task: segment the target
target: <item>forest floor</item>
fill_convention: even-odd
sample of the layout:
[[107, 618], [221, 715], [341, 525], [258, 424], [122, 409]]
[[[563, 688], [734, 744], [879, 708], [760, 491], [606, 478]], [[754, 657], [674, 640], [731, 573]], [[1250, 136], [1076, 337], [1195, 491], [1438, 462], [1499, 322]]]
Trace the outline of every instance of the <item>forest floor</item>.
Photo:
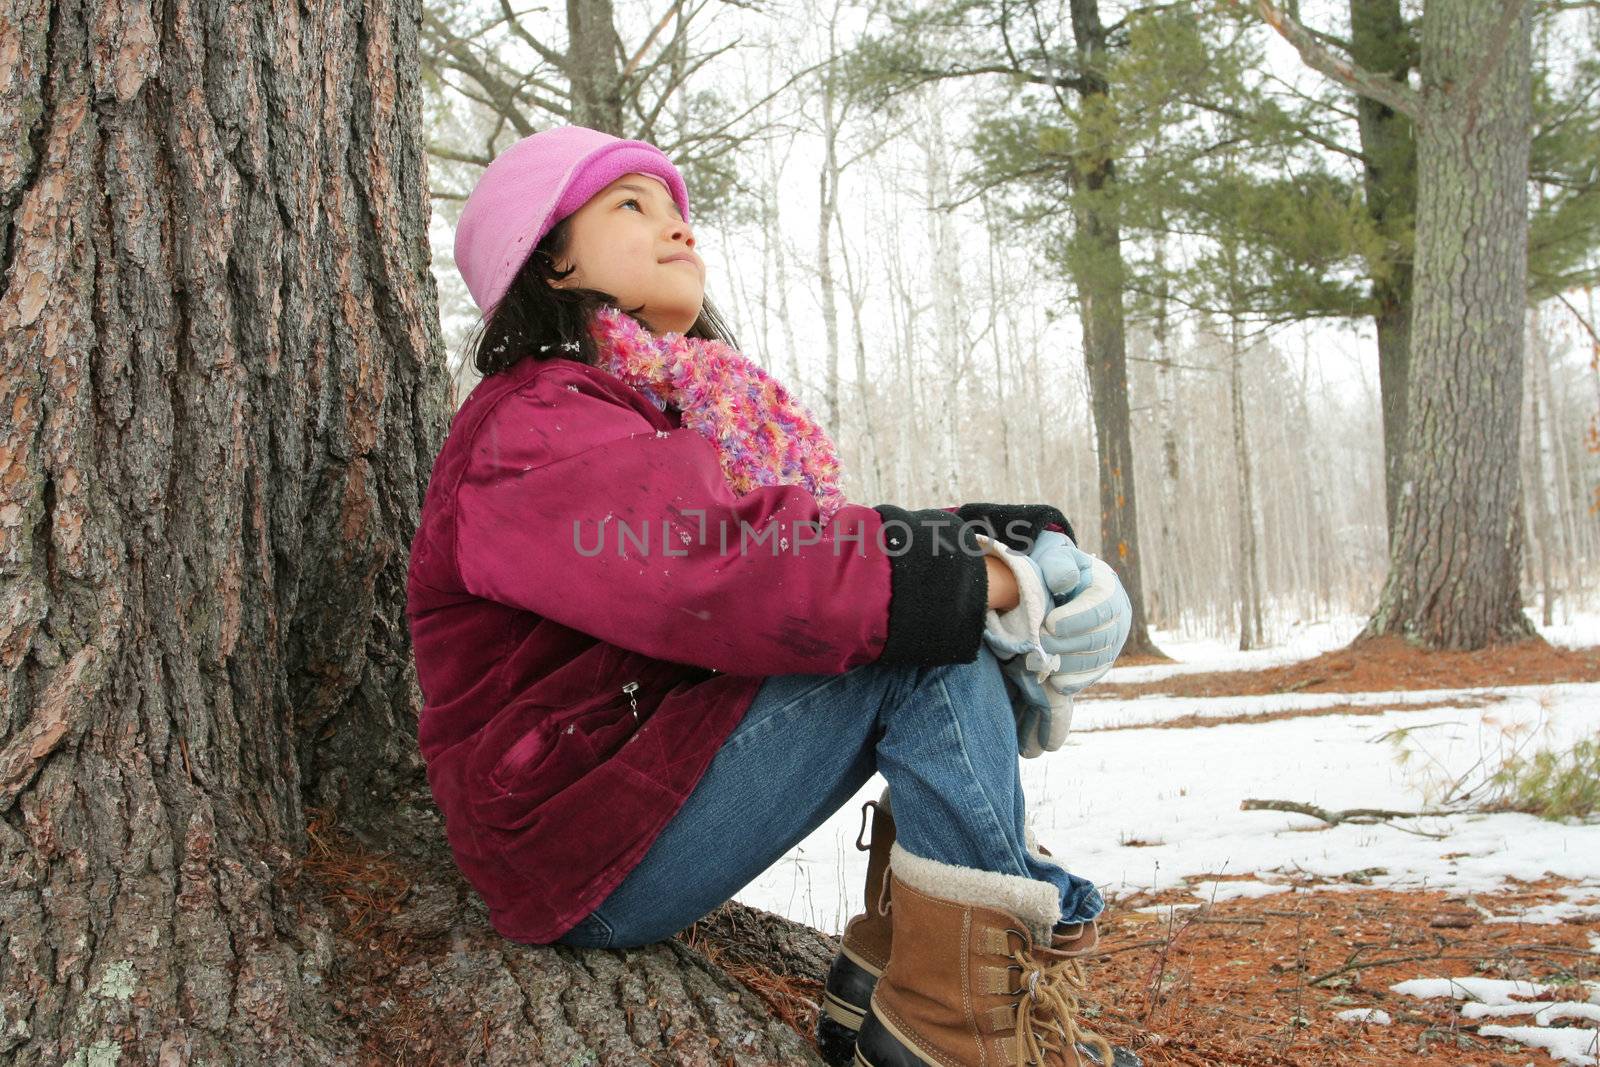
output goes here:
[[[1408, 1064], [1420, 1067], [1518, 1067], [1595, 1063], [1600, 1005], [1600, 907], [1573, 904], [1586, 895], [1568, 880], [1548, 879], [1489, 895], [1386, 891], [1304, 881], [1286, 895], [1196, 903], [1183, 891], [1112, 901], [1102, 918], [1102, 953], [1087, 966], [1095, 1006], [1087, 1023], [1112, 1041], [1137, 1051], [1147, 1067], [1300, 1067]], [[729, 968], [805, 1035], [811, 1034], [821, 983]], [[1537, 1011], [1564, 1004], [1519, 1037], [1524, 1041], [1546, 1041], [1565, 1054], [1563, 1059], [1479, 1027], [1531, 1027]], [[1392, 988], [1420, 977], [1439, 988]], [[1498, 921], [1530, 913], [1537, 921]], [[1366, 1008], [1371, 1021], [1350, 1016]]]
[[[1174, 889], [1113, 900], [1096, 981], [1110, 1009], [1107, 1029], [1143, 1049], [1146, 1064], [1323, 1064], [1511, 1065], [1600, 1063], [1600, 886], [1562, 878], [1508, 881], [1502, 892], [1456, 893], [1355, 888], [1362, 876], [1356, 871], [1342, 879], [1294, 878], [1287, 893], [1195, 903], [1192, 890]], [[1099, 698], [1244, 696], [1295, 692], [1345, 694], [1600, 682], [1600, 647], [1567, 649], [1537, 639], [1472, 653], [1424, 653], [1397, 639], [1378, 639], [1284, 665], [1253, 670], [1198, 672], [1100, 687]], [[1351, 706], [1334, 703], [1267, 713], [1273, 717], [1381, 713], [1386, 705]], [[1168, 718], [1164, 728], [1222, 725], [1227, 716]], [[1492, 982], [1400, 987], [1421, 978], [1485, 978]], [[1250, 875], [1217, 875], [1207, 885], [1250, 884]]]
[[[1413, 1064], [1425, 1067], [1512, 1067], [1600, 1063], [1600, 880], [1546, 875], [1523, 879], [1497, 866], [1492, 886], [1400, 889], [1382, 886], [1398, 840], [1436, 839], [1400, 848], [1444, 853], [1429, 861], [1466, 867], [1485, 852], [1481, 839], [1462, 847], [1431, 833], [1375, 826], [1370, 867], [1332, 876], [1307, 870], [1189, 873], [1175, 886], [1107, 892], [1100, 953], [1088, 968], [1104, 1034], [1139, 1052], [1148, 1066]], [[1469, 689], [1491, 703], [1497, 688], [1579, 683], [1567, 701], [1600, 702], [1600, 659], [1600, 647], [1562, 648], [1534, 640], [1474, 653], [1423, 654], [1398, 641], [1378, 640], [1279, 666], [1237, 671], [1195, 671], [1095, 687], [1107, 709], [1151, 708], [1165, 697], [1207, 698], [1326, 693], [1340, 696], [1281, 709], [1261, 704], [1230, 715], [1231, 704], [1185, 715], [1182, 701], [1157, 720], [1097, 720], [1090, 733], [1125, 730], [1164, 731], [1275, 723], [1284, 718], [1372, 715], [1474, 706]], [[808, 1034], [821, 985], [746, 972], [739, 976]], [[1452, 691], [1437, 700], [1391, 700], [1383, 695], [1435, 689]], [[1573, 830], [1582, 849], [1600, 848], [1600, 827]], [[1314, 834], [1332, 828], [1317, 823], [1273, 832]], [[1123, 837], [1124, 849], [1147, 843]]]

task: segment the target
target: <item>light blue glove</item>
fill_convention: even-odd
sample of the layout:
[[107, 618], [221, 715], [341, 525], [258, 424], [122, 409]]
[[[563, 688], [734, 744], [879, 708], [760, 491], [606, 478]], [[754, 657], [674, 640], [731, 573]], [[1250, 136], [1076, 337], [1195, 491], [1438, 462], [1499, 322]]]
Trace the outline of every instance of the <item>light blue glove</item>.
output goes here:
[[1125, 643], [1131, 628], [1131, 602], [1122, 584], [1110, 566], [1098, 558], [1091, 557], [1091, 579], [1087, 587], [1045, 615], [1039, 639], [1045, 653], [1058, 657], [1058, 664], [1046, 681], [1047, 687], [1057, 693], [1069, 696], [1081, 691], [1108, 672]]
[[1017, 732], [1019, 756], [1033, 758], [1061, 747], [1069, 731], [1073, 710], [1073, 696], [1055, 689], [1047, 682], [1040, 683], [1038, 672], [1028, 667], [1028, 661], [1037, 657], [1037, 652], [1015, 657], [1001, 664], [1002, 676], [1012, 709]]
[[1045, 529], [1034, 541], [1027, 556], [1038, 567], [1056, 606], [1062, 605], [1091, 583], [1091, 565], [1094, 558], [1078, 549], [1064, 533]]
[[980, 534], [977, 539], [987, 554], [997, 556], [1010, 568], [1018, 584], [1019, 604], [1003, 612], [988, 610], [983, 638], [1000, 662], [1017, 729], [1019, 754], [1029, 758], [1059, 747], [1064, 741], [1071, 714], [1071, 696], [1051, 690], [1046, 681], [1058, 665], [1057, 657], [1045, 653], [1041, 644], [1043, 620], [1053, 606], [1053, 598], [1038, 562], [999, 541]]

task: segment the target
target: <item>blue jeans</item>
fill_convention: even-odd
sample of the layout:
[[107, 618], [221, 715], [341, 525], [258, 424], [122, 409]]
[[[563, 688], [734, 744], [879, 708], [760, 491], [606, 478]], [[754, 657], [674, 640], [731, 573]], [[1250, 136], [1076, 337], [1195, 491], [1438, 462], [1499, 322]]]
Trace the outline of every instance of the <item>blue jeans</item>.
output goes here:
[[556, 942], [595, 949], [633, 947], [666, 939], [719, 907], [804, 840], [880, 771], [888, 782], [898, 842], [908, 851], [937, 861], [1053, 882], [1061, 890], [1063, 922], [1087, 921], [1105, 906], [1094, 885], [1027, 851], [1016, 730], [998, 661], [985, 644], [974, 663], [931, 666], [865, 664], [842, 674], [786, 674], [766, 678], [742, 721], [728, 737], [696, 787], [638, 864], [596, 909]]

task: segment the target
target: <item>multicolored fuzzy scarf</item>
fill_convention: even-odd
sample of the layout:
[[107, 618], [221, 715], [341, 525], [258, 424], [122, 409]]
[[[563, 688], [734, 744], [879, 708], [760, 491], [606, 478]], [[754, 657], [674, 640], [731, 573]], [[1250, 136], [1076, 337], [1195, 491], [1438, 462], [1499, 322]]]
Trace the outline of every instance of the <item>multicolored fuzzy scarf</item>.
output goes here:
[[839, 488], [840, 469], [834, 444], [808, 411], [785, 387], [742, 353], [723, 342], [687, 337], [678, 333], [654, 334], [622, 311], [606, 305], [593, 315], [588, 328], [598, 347], [597, 365], [645, 394], [660, 407], [670, 404], [682, 412], [682, 425], [700, 433], [718, 450], [724, 478], [737, 497], [761, 486], [788, 484], [803, 486], [817, 499], [823, 524], [846, 502]]

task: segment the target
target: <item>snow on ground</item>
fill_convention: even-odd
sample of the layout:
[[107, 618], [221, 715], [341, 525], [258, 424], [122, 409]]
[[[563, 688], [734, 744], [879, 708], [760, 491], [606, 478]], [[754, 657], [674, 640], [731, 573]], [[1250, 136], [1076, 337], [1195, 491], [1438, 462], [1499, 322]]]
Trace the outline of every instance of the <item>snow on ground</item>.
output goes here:
[[[1270, 646], [1241, 653], [1236, 640], [1196, 637], [1159, 629], [1150, 631], [1157, 645], [1176, 663], [1114, 668], [1106, 677], [1106, 682], [1133, 683], [1164, 679], [1175, 675], [1207, 671], [1227, 671], [1261, 669], [1301, 661], [1347, 645], [1363, 628], [1368, 618], [1363, 615], [1346, 615], [1310, 623], [1297, 621], [1280, 624], [1283, 640]], [[1600, 645], [1600, 612], [1578, 611], [1567, 614], [1558, 607], [1555, 614], [1556, 623], [1550, 627], [1538, 626], [1540, 634], [1553, 644], [1570, 648]], [[1530, 607], [1525, 611], [1530, 621], [1538, 625], [1538, 608]]]
[[1232, 643], [1220, 639], [1191, 637], [1160, 629], [1152, 630], [1151, 635], [1158, 647], [1176, 662], [1149, 666], [1115, 667], [1106, 677], [1106, 682], [1125, 683], [1152, 681], [1187, 673], [1260, 669], [1305, 660], [1348, 644], [1365, 625], [1365, 617], [1350, 615], [1327, 621], [1308, 623], [1297, 622], [1284, 625], [1285, 639], [1278, 644], [1245, 652], [1238, 651], [1236, 638]]
[[[1472, 977], [1408, 980], [1390, 986], [1393, 992], [1424, 999], [1444, 997], [1462, 1001], [1461, 1016], [1468, 1021], [1532, 1015], [1532, 1025], [1480, 1025], [1476, 1032], [1481, 1036], [1503, 1038], [1525, 1046], [1542, 1048], [1558, 1059], [1574, 1065], [1594, 1065], [1600, 1062], [1600, 1030], [1583, 1026], [1550, 1026], [1556, 1020], [1600, 1021], [1600, 983], [1588, 982], [1568, 987]], [[1570, 999], [1559, 1001], [1538, 998], [1553, 993], [1567, 993]]]
[[1520, 697], [1536, 702], [1594, 692], [1594, 683], [1506, 686], [1342, 694], [1327, 692], [1233, 696], [1202, 699], [1153, 695], [1131, 700], [1080, 699], [1075, 706], [1073, 730], [1086, 732], [1166, 722], [1191, 716], [1202, 718], [1231, 718], [1243, 716], [1262, 716], [1284, 711], [1322, 709], [1347, 705], [1359, 708], [1430, 704], [1453, 699], [1465, 707]]
[[[1557, 622], [1550, 627], [1538, 626], [1539, 631], [1550, 643], [1568, 648], [1589, 647], [1600, 643], [1600, 612], [1573, 612], [1569, 619], [1557, 608], [1555, 615]], [[1527, 611], [1529, 619], [1537, 624], [1538, 618], [1532, 608]]]
[[[1412, 811], [1427, 806], [1426, 787], [1461, 775], [1474, 782], [1509, 751], [1569, 743], [1600, 728], [1600, 683], [1378, 694], [1293, 694], [1260, 697], [1150, 698], [1080, 702], [1069, 742], [1059, 751], [1021, 762], [1023, 785], [1037, 837], [1071, 869], [1114, 893], [1187, 886], [1202, 900], [1270, 891], [1296, 875], [1338, 879], [1350, 873], [1373, 887], [1487, 892], [1505, 886], [1507, 878], [1534, 880], [1550, 875], [1579, 880], [1559, 908], [1587, 914], [1600, 905], [1600, 825], [1567, 825], [1518, 814], [1464, 815], [1329, 827], [1306, 815], [1238, 809], [1245, 798], [1290, 800], [1331, 809], [1375, 807]], [[737, 895], [737, 899], [837, 934], [849, 916], [861, 910], [867, 853], [855, 849], [863, 801], [878, 798], [884, 779], [876, 775], [853, 800]], [[1460, 701], [1457, 706], [1357, 715], [1329, 715], [1193, 728], [1145, 728], [1141, 725], [1187, 715], [1218, 717], [1333, 704], [1398, 705], [1420, 701]], [[1600, 614], [1589, 614], [1556, 635], [1572, 645], [1600, 645]], [[1541, 909], [1520, 921], [1552, 921]], [[1308, 637], [1289, 658], [1297, 658], [1315, 643]], [[1190, 647], [1171, 641], [1164, 646], [1186, 656]], [[1190, 662], [1193, 669], [1221, 669], [1214, 662]], [[1249, 876], [1249, 883], [1214, 880]]]

